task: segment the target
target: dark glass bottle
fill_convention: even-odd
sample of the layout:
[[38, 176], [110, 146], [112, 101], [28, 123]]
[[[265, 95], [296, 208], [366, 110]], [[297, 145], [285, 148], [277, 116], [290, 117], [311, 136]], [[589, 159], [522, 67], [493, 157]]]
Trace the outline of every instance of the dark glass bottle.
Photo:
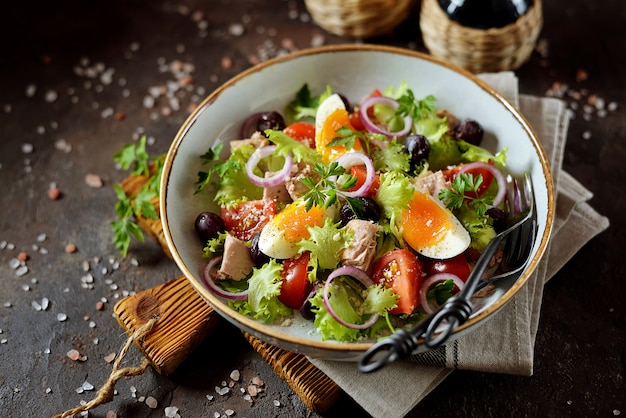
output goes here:
[[481, 29], [498, 28], [503, 27], [514, 22], [521, 16], [526, 13], [533, 0], [438, 0], [441, 7], [451, 20], [453, 20], [464, 26]]

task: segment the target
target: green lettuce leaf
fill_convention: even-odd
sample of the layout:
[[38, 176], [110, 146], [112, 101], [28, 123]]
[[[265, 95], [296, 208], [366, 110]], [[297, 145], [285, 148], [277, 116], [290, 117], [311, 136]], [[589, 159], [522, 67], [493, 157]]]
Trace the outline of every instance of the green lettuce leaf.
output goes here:
[[317, 267], [328, 270], [333, 269], [339, 264], [341, 252], [347, 245], [352, 237], [351, 231], [344, 228], [339, 227], [340, 223], [334, 223], [330, 218], [326, 218], [323, 227], [316, 226], [307, 228], [310, 233], [310, 238], [299, 241], [296, 245], [299, 247], [299, 252], [311, 251], [311, 258], [317, 259]]
[[248, 178], [245, 167], [247, 161], [256, 149], [253, 145], [244, 145], [234, 149], [228, 160], [215, 166], [214, 170], [219, 176], [219, 185], [214, 199], [219, 205], [232, 206], [241, 201], [262, 199], [263, 193], [263, 188], [255, 185]]
[[280, 290], [282, 283], [282, 278], [280, 274], [282, 266], [273, 259], [260, 268], [254, 269], [252, 275], [248, 280], [249, 288], [248, 300], [231, 302], [230, 306], [242, 314], [251, 316], [259, 320], [269, 323], [274, 323], [282, 319], [291, 315], [293, 311], [279, 300]]

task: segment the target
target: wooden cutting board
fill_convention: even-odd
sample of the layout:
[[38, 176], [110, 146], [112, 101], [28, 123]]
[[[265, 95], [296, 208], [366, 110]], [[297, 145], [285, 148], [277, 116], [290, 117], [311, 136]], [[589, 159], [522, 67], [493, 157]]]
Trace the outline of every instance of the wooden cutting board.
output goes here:
[[[135, 343], [157, 372], [166, 375], [173, 373], [195, 348], [206, 338], [211, 338], [211, 332], [220, 317], [193, 288], [185, 276], [180, 276], [165, 283], [120, 300], [114, 307], [114, 312], [119, 324], [129, 336], [156, 314], [158, 319], [149, 334]], [[244, 332], [244, 336], [255, 350], [290, 387], [310, 410], [317, 413], [324, 413], [344, 395], [343, 390], [331, 379], [316, 367], [303, 355], [291, 352], [269, 344]], [[167, 256], [172, 258], [165, 239], [160, 219], [149, 219], [139, 217], [137, 222], [147, 234], [158, 242]], [[138, 193], [147, 180], [147, 176], [130, 176], [121, 183], [122, 188], [127, 195], [132, 198]], [[156, 198], [152, 203], [159, 214], [159, 204]]]

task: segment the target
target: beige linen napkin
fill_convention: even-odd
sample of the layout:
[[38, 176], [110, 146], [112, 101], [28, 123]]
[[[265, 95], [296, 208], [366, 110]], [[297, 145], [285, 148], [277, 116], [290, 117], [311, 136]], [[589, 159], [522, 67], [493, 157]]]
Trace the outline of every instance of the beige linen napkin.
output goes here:
[[522, 375], [532, 375], [534, 347], [540, 311], [543, 286], [585, 243], [609, 226], [608, 218], [598, 214], [587, 202], [593, 195], [561, 168], [568, 126], [568, 120], [564, 103], [558, 99], [532, 97], [518, 94], [517, 80], [512, 71], [494, 74], [482, 74], [480, 77], [518, 106], [542, 142], [550, 163], [557, 196], [556, 214], [551, 241], [543, 259], [525, 287], [489, 322], [467, 335], [437, 349], [411, 357], [410, 361], [398, 361], [375, 373], [361, 375], [355, 363], [310, 359], [314, 364], [331, 378], [350, 396], [374, 417], [403, 417], [448, 375], [456, 368], [461, 369]]

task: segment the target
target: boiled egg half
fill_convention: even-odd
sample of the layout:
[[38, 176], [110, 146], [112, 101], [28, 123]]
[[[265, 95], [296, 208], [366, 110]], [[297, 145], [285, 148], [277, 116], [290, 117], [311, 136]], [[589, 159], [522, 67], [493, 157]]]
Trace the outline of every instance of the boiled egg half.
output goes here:
[[311, 236], [307, 228], [315, 226], [324, 226], [325, 218], [334, 216], [334, 211], [332, 207], [327, 209], [317, 206], [313, 206], [307, 212], [304, 200], [296, 200], [288, 205], [281, 211], [274, 216], [262, 229], [259, 237], [258, 246], [260, 251], [273, 258], [280, 259], [286, 259], [295, 257], [298, 253], [298, 247], [296, 243], [303, 239], [307, 239]]
[[469, 247], [471, 240], [469, 233], [451, 211], [445, 207], [441, 201], [427, 192], [416, 188], [413, 198], [402, 214], [402, 236], [406, 243], [417, 252], [427, 257], [437, 259], [444, 259], [451, 258], [462, 253]]

